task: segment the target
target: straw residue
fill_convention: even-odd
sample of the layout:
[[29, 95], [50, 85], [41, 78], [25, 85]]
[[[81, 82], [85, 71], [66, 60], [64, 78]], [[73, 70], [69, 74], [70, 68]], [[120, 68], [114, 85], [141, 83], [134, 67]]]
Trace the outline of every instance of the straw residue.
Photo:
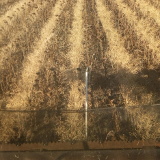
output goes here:
[[107, 37], [109, 45], [109, 51], [106, 53], [112, 63], [112, 64], [117, 65], [130, 71], [130, 72], [134, 72], [138, 70], [138, 68], [132, 64], [131, 58], [129, 54], [127, 52], [124, 47], [124, 42], [121, 38], [117, 31], [114, 27], [113, 22], [112, 12], [106, 9], [105, 5], [102, 0], [96, 0], [96, 3], [98, 15], [99, 17]]
[[154, 56], [157, 56], [154, 58], [157, 58], [155, 62], [159, 63], [160, 59], [160, 53], [159, 55], [160, 49], [160, 41], [156, 41], [152, 32], [152, 28], [150, 28], [146, 22], [142, 20], [138, 20], [138, 18], [134, 12], [128, 7], [123, 2], [123, 0], [115, 0], [115, 1], [117, 4], [118, 9], [124, 14], [128, 21], [134, 28], [134, 30], [135, 30], [138, 37], [142, 40], [148, 44], [149, 48], [153, 50]]
[[50, 40], [54, 35], [53, 29], [56, 27], [57, 21], [61, 13], [67, 2], [67, 0], [59, 0], [55, 5], [55, 6], [53, 9], [51, 18], [48, 21], [44, 27], [41, 31], [41, 36], [39, 41], [35, 43], [34, 51], [28, 55], [27, 61], [24, 64], [23, 70], [22, 73], [22, 77], [19, 83], [18, 94], [17, 92], [13, 98], [12, 98], [7, 106], [9, 108], [22, 108], [26, 107], [33, 85], [37, 76], [37, 74], [36, 74], [39, 70], [40, 67], [43, 63], [44, 58], [45, 54], [45, 51]]
[[84, 36], [83, 31], [83, 26], [82, 28], [83, 22], [82, 15], [83, 7], [84, 3], [83, 0], [78, 0], [74, 9], [74, 17], [72, 26], [71, 35], [69, 39], [71, 45], [71, 49], [69, 53], [69, 57], [71, 62], [72, 67], [74, 68], [78, 67], [83, 58], [82, 57], [82, 48], [83, 34]]
[[[82, 17], [84, 4], [84, 0], [78, 0], [74, 8], [74, 16], [72, 24], [72, 29], [71, 34], [69, 38], [70, 43], [71, 47], [71, 49], [69, 53], [68, 52], [70, 62], [71, 64], [71, 68], [78, 68], [80, 64], [80, 63], [83, 59], [82, 53], [83, 49], [83, 47], [82, 43], [84, 34], [83, 31], [83, 19]], [[69, 98], [69, 102], [68, 106], [70, 109], [77, 108], [75, 109], [81, 108], [84, 102], [84, 95], [81, 89], [85, 88], [84, 87], [83, 85], [80, 81], [76, 81], [72, 83], [71, 84], [71, 89], [69, 93], [70, 94]]]

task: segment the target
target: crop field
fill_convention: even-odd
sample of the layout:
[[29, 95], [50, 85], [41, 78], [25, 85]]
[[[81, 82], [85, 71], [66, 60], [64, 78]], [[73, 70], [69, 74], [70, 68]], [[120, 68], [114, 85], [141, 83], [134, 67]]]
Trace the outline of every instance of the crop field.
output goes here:
[[[0, 3], [0, 101], [0, 110], [26, 110], [30, 111], [49, 110], [82, 110], [85, 106], [85, 71], [88, 66], [90, 71], [88, 95], [88, 105], [89, 109], [105, 108], [125, 108], [128, 114], [134, 117], [134, 124], [137, 133], [141, 139], [160, 137], [160, 131], [158, 119], [159, 114], [151, 111], [147, 113], [141, 106], [160, 103], [160, 4], [160, 0], [58, 0], [1, 0]], [[1, 124], [0, 131], [1, 132], [0, 141], [9, 142], [17, 137], [18, 140], [22, 135], [31, 139], [34, 137], [31, 130], [26, 131], [25, 128], [27, 116], [22, 115], [17, 118], [17, 114], [13, 114], [10, 121], [3, 113], [1, 113], [0, 124]], [[82, 133], [75, 137], [67, 132], [63, 136], [65, 126], [59, 125], [54, 132], [64, 140], [73, 138], [79, 140], [83, 137]], [[71, 128], [75, 128], [80, 118], [78, 114], [74, 116], [65, 116], [68, 123], [72, 125]], [[112, 117], [114, 120], [114, 128], [110, 129], [116, 132], [120, 132], [119, 116], [114, 112]], [[79, 124], [78, 128], [83, 128], [83, 124]], [[12, 126], [17, 125], [17, 130]], [[129, 106], [137, 106], [131, 109]], [[154, 128], [155, 132], [151, 133]], [[44, 113], [43, 117], [47, 116]]]

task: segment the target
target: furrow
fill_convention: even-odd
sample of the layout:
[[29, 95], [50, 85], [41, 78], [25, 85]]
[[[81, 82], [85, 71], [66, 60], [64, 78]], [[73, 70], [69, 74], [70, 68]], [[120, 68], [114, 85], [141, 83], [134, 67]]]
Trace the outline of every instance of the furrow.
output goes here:
[[160, 49], [160, 42], [155, 40], [154, 36], [152, 34], [152, 28], [148, 27], [146, 23], [142, 20], [139, 21], [137, 20], [138, 18], [132, 10], [127, 7], [128, 6], [124, 4], [122, 0], [115, 0], [115, 4], [116, 3], [119, 10], [122, 11], [122, 12], [127, 19], [129, 23], [133, 26], [135, 31], [138, 36], [139, 37], [144, 41], [148, 43], [149, 48], [153, 50], [155, 58], [157, 58], [158, 61], [155, 61], [155, 63], [159, 64], [160, 58], [159, 51], [160, 51], [159, 47]]
[[[24, 28], [28, 28], [26, 29], [24, 29], [22, 34], [13, 42], [11, 47], [4, 51], [7, 54], [4, 56], [8, 57], [3, 62], [0, 69], [0, 83], [1, 81], [0, 90], [0, 97], [3, 96], [7, 98], [7, 99], [11, 96], [13, 96], [17, 87], [18, 81], [19, 80], [21, 76], [21, 72], [23, 67], [23, 62], [27, 59], [27, 55], [33, 51], [35, 44], [38, 40], [40, 37], [40, 32], [44, 25], [47, 21], [48, 18], [50, 18], [52, 9], [55, 4], [55, 0], [50, 3], [49, 2], [45, 9], [40, 11], [36, 18], [35, 18], [31, 20], [35, 22], [32, 24], [32, 26], [30, 21], [25, 24]], [[1, 57], [3, 54], [2, 53], [1, 51]], [[9, 55], [9, 56], [6, 55], [10, 54]]]
[[132, 64], [132, 58], [127, 52], [124, 47], [124, 43], [117, 31], [114, 27], [112, 17], [113, 19], [111, 11], [108, 11], [106, 8], [104, 3], [100, 0], [101, 1], [96, 0], [97, 10], [99, 16], [102, 23], [102, 25], [106, 33], [106, 37], [108, 38], [109, 47], [110, 47], [108, 52], [106, 53], [108, 56], [113, 65], [117, 66], [117, 68], [123, 68], [128, 70], [131, 72], [135, 72], [140, 69]]
[[14, 6], [1, 17], [0, 18], [0, 32], [1, 30], [0, 40], [1, 46], [5, 45], [5, 43], [9, 41], [11, 36], [13, 36], [13, 33], [15, 33], [15, 31], [20, 30], [22, 26], [22, 22], [24, 22], [25, 18], [33, 9], [38, 7], [38, 4], [42, 4], [38, 1], [40, 0], [33, 1], [29, 0], [22, 0]]
[[53, 30], [55, 29], [58, 19], [63, 9], [67, 2], [67, 0], [60, 0], [56, 2], [55, 7], [54, 7], [52, 12], [52, 16], [48, 21], [47, 23], [41, 31], [41, 33], [40, 40], [35, 44], [34, 51], [28, 55], [27, 61], [24, 63], [24, 67], [22, 73], [21, 79], [18, 86], [19, 90], [9, 102], [10, 103], [6, 106], [9, 108], [25, 108], [29, 97], [30, 97], [31, 91], [35, 80], [37, 76], [36, 72], [37, 73], [39, 71], [40, 67], [43, 63], [44, 58], [45, 54], [45, 51], [50, 40], [54, 35], [54, 34]]
[[105, 55], [107, 49], [109, 48], [108, 45], [108, 41], [104, 30], [100, 20], [97, 14], [95, 2], [95, 0], [91, 0], [91, 1], [86, 0], [85, 3], [85, 9], [83, 13], [84, 25], [84, 35], [85, 33], [84, 40], [84, 52], [83, 54], [85, 58], [83, 63], [80, 65], [84, 65], [89, 66], [94, 70], [106, 69], [106, 58], [107, 60], [106, 53]]
[[[73, 71], [73, 75], [74, 77], [68, 75], [69, 79], [68, 84], [69, 88], [67, 100], [68, 102], [66, 108], [69, 110], [80, 109], [83, 107], [84, 101], [84, 94], [83, 92], [84, 86], [83, 82], [78, 79], [75, 78], [77, 69], [82, 61], [83, 61], [83, 55], [82, 57], [83, 47], [82, 42], [84, 34], [83, 31], [83, 21], [82, 16], [84, 5], [84, 0], [77, 0], [77, 1], [73, 9], [73, 20], [71, 26], [71, 32], [68, 38], [69, 42], [69, 51], [67, 54], [67, 60], [71, 63], [68, 67], [72, 73], [72, 69]], [[84, 125], [82, 119], [82, 115], [78, 113], [74, 113], [66, 116], [65, 119], [68, 123], [68, 127], [61, 123], [57, 127], [56, 129], [59, 136], [61, 137], [62, 141], [65, 140], [79, 140], [84, 139]], [[77, 127], [81, 130], [79, 130], [78, 134], [74, 131], [75, 127]], [[64, 74], [69, 73], [68, 69]], [[73, 80], [70, 79], [74, 78], [73, 79]]]
[[35, 81], [30, 98], [30, 104], [31, 108], [42, 108], [67, 109], [68, 98], [68, 94], [69, 88], [68, 79], [73, 78], [75, 78], [69, 74], [73, 74], [71, 70], [70, 72], [66, 69], [70, 66], [70, 62], [68, 58], [69, 44], [69, 38], [70, 32], [72, 28], [73, 14], [73, 8], [75, 5], [76, 1], [69, 1], [63, 11], [57, 23], [57, 26], [55, 30], [55, 37], [57, 38], [52, 38], [47, 50], [46, 51], [44, 63], [41, 67], [40, 71], [37, 73], [38, 75], [37, 79]]
[[[151, 131], [153, 126], [152, 125], [152, 121], [156, 121], [157, 117], [156, 118], [157, 115], [153, 116], [153, 112], [151, 112], [145, 113], [144, 109], [139, 105], [147, 105], [151, 103], [153, 103], [155, 96], [156, 98], [156, 93], [155, 89], [151, 88], [149, 88], [149, 83], [153, 82], [154, 80], [154, 83], [157, 83], [157, 79], [149, 76], [152, 74], [157, 71], [155, 71], [151, 68], [147, 67], [149, 68], [144, 68], [147, 70], [145, 71], [141, 70], [142, 74], [143, 72], [149, 74], [148, 78], [141, 78], [139, 73], [137, 76], [131, 75], [127, 75], [125, 76], [121, 79], [119, 79], [121, 84], [121, 92], [125, 100], [126, 108], [127, 111], [130, 115], [136, 117], [132, 119], [132, 124], [134, 124], [137, 128], [138, 136], [139, 134], [142, 139], [151, 139], [155, 136]], [[124, 18], [125, 16], [130, 27], [132, 25], [131, 29], [135, 30], [136, 33], [139, 38], [146, 42], [148, 43], [142, 45], [148, 45], [147, 48], [151, 48], [156, 55], [158, 56], [159, 49], [158, 48], [159, 42], [155, 40], [151, 34], [147, 32], [147, 29], [150, 30], [146, 23], [145, 24], [143, 20], [138, 20], [138, 18], [133, 11], [130, 10], [128, 6], [124, 5], [122, 0], [116, 0], [115, 2], [117, 9], [118, 7], [119, 13], [116, 9], [114, 10], [115, 14], [115, 15], [121, 13], [122, 18], [122, 20], [123, 18], [125, 23], [125, 18]], [[127, 108], [127, 106], [139, 106], [139, 108], [135, 108], [131, 109], [132, 108]], [[125, 27], [124, 26], [122, 26], [121, 27], [124, 31]], [[109, 2], [113, 3], [113, 0]], [[125, 82], [124, 84], [121, 82]], [[146, 30], [145, 27], [147, 28]], [[142, 117], [143, 114], [143, 119]]]
[[26, 19], [23, 23], [22, 21], [22, 27], [23, 25], [22, 29], [16, 31], [16, 33], [14, 33], [15, 30], [12, 32], [13, 36], [8, 36], [10, 37], [9, 42], [8, 44], [0, 48], [0, 69], [2, 69], [3, 64], [8, 57], [11, 56], [11, 55], [13, 51], [13, 47], [14, 45], [21, 36], [22, 38], [26, 31], [27, 33], [29, 29], [28, 25], [29, 26], [30, 26], [34, 24], [37, 20], [37, 18], [40, 12], [46, 8], [47, 4], [47, 3], [44, 2], [43, 6], [39, 6], [39, 8], [34, 8], [31, 13], [28, 13], [30, 14], [26, 16], [27, 21]]
[[[141, 3], [137, 1], [135, 2], [134, 0], [128, 1], [129, 0], [124, 0], [125, 4], [127, 4], [128, 7], [134, 12], [137, 17], [138, 22], [139, 21], [142, 21], [143, 19], [144, 23], [148, 26], [146, 27], [152, 28], [152, 31], [151, 29], [149, 30], [150, 34], [152, 34], [154, 36], [155, 40], [160, 40], [160, 25], [159, 21], [160, 22], [158, 17], [160, 17], [160, 11], [159, 11], [151, 5], [150, 4], [146, 2]], [[142, 4], [144, 3], [144, 5]]]
[[[123, 105], [121, 100], [119, 100], [120, 95], [119, 92], [119, 83], [114, 79], [117, 75], [117, 66], [114, 66], [113, 62], [109, 61], [111, 60], [107, 54], [110, 49], [109, 40], [106, 34], [105, 33], [105, 29], [103, 26], [102, 22], [99, 17], [97, 12], [95, 0], [87, 0], [85, 1], [84, 20], [84, 29], [85, 27], [84, 35], [85, 33], [84, 40], [84, 55], [85, 59], [81, 65], [85, 67], [85, 65], [90, 67], [89, 80], [89, 92], [88, 99], [89, 97], [88, 103], [89, 101], [88, 107], [90, 108], [94, 108], [114, 106], [121, 106]], [[115, 90], [114, 95], [116, 95], [116, 97], [113, 103], [111, 103], [109, 92], [111, 90]], [[108, 78], [112, 76], [112, 79]], [[118, 70], [120, 71], [120, 67]]]
[[144, 16], [148, 17], [148, 16], [153, 18], [160, 27], [160, 17], [159, 19], [160, 15], [160, 11], [158, 10], [154, 7], [148, 3], [144, 0], [139, 0], [135, 2], [134, 0], [131, 0], [131, 2], [134, 1], [136, 6], [138, 6], [142, 12], [143, 14], [144, 12]]

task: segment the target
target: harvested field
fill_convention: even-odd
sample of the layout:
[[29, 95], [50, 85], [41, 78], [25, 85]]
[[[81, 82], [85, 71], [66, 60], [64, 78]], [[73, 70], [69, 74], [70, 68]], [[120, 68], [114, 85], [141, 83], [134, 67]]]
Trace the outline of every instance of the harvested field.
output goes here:
[[[159, 120], [158, 122], [159, 114], [153, 109], [146, 109], [140, 106], [150, 106], [160, 102], [159, 94], [160, 94], [160, 1], [158, 0], [73, 0], [14, 0], [1, 0], [0, 5], [0, 41], [0, 109], [4, 111], [11, 110], [24, 110], [29, 111], [52, 110], [84, 110], [86, 102], [85, 101], [86, 97], [85, 85], [89, 82], [88, 95], [88, 109], [95, 109], [101, 108], [106, 109], [111, 109], [109, 117], [113, 120], [111, 124], [104, 114], [100, 119], [96, 113], [89, 122], [91, 131], [89, 133], [91, 140], [98, 139], [98, 136], [105, 137], [110, 133], [114, 130], [114, 135], [119, 135], [112, 138], [117, 140], [158, 139], [160, 135]], [[54, 135], [56, 140], [79, 140], [84, 139], [84, 126], [83, 122], [84, 115], [76, 113], [74, 115], [60, 114], [55, 118], [57, 123], [51, 133], [43, 125], [43, 118], [52, 117], [49, 113], [44, 113], [41, 120], [27, 121], [27, 117], [36, 118], [40, 117], [39, 113], [23, 115], [13, 114], [10, 119], [3, 113], [0, 119], [0, 128], [1, 134], [0, 141], [8, 142], [21, 140], [22, 141], [29, 141], [36, 140], [35, 135], [44, 138], [47, 130], [50, 138]], [[100, 123], [102, 123], [104, 129], [100, 134], [98, 129], [91, 130]], [[124, 130], [121, 120], [124, 114], [126, 114], [125, 126], [130, 129]], [[89, 80], [86, 82], [85, 74], [87, 66], [89, 69]], [[82, 130], [78, 133], [74, 131], [76, 127]], [[46, 126], [51, 124], [55, 120], [51, 119]], [[124, 112], [118, 111], [118, 108], [124, 108]], [[125, 131], [129, 133], [131, 128], [132, 134], [126, 134]], [[31, 126], [26, 132], [25, 127]], [[35, 130], [33, 123], [38, 126]], [[99, 139], [104, 142], [105, 138]], [[131, 109], [130, 106], [137, 106]], [[17, 126], [16, 130], [13, 125]]]

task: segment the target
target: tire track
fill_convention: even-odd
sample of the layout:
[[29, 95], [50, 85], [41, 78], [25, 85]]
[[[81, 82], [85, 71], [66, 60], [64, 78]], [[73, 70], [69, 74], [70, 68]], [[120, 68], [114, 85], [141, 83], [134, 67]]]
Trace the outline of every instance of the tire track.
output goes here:
[[134, 66], [134, 65], [131, 60], [132, 58], [127, 52], [125, 48], [123, 47], [124, 45], [124, 43], [121, 38], [116, 29], [114, 29], [113, 20], [112, 20], [113, 18], [111, 12], [109, 11], [105, 8], [105, 4], [100, 1], [98, 1], [96, 0], [97, 10], [99, 16], [106, 33], [106, 37], [108, 38], [108, 42], [110, 47], [109, 51], [106, 53], [108, 56], [110, 60], [113, 65], [117, 66], [118, 69], [123, 68], [129, 70], [132, 74], [132, 72], [136, 72], [141, 69], [137, 66]]
[[20, 81], [18, 87], [19, 89], [18, 94], [17, 92], [11, 100], [10, 98], [9, 104], [6, 106], [9, 108], [25, 108], [29, 97], [31, 93], [35, 79], [37, 78], [37, 74], [35, 74], [39, 71], [40, 67], [43, 63], [45, 55], [45, 51], [47, 48], [48, 44], [50, 40], [54, 35], [53, 29], [55, 29], [58, 19], [63, 9], [67, 2], [67, 0], [61, 0], [57, 1], [54, 8], [53, 7], [52, 16], [46, 24], [42, 29], [40, 35], [41, 35], [40, 39], [35, 45], [33, 52], [29, 54], [26, 62], [24, 62], [24, 67], [22, 73], [22, 77]]
[[[10, 38], [10, 42], [8, 42], [8, 44], [3, 47], [0, 48], [1, 55], [0, 56], [0, 69], [4, 68], [2, 67], [5, 60], [12, 54], [14, 46], [17, 40], [25, 34], [24, 32], [29, 32], [29, 26], [31, 26], [35, 23], [40, 12], [46, 8], [47, 4], [47, 3], [44, 2], [43, 6], [41, 7], [40, 5], [38, 9], [36, 8], [35, 7], [29, 15], [28, 14], [25, 21], [23, 22], [21, 22], [23, 27], [19, 30], [17, 30], [16, 34], [13, 35], [15, 36], [9, 36]], [[39, 5], [38, 3], [37, 6]], [[13, 31], [12, 33], [14, 33]]]
[[[116, 0], [115, 3], [116, 3], [119, 10], [124, 14], [128, 21], [128, 23], [129, 23], [133, 26], [135, 31], [138, 36], [139, 37], [144, 41], [146, 42], [149, 47], [149, 48], [153, 50], [153, 53], [154, 59], [153, 59], [157, 66], [159, 63], [160, 59], [160, 55], [158, 54], [160, 50], [160, 45], [159, 41], [157, 41], [155, 40], [153, 35], [151, 34], [153, 33], [149, 31], [153, 29], [149, 27], [147, 27], [147, 26], [143, 21], [139, 21], [136, 19], [138, 19], [136, 15], [130, 10], [132, 9], [130, 9], [124, 4], [122, 0]], [[155, 59], [156, 57], [156, 61]]]

